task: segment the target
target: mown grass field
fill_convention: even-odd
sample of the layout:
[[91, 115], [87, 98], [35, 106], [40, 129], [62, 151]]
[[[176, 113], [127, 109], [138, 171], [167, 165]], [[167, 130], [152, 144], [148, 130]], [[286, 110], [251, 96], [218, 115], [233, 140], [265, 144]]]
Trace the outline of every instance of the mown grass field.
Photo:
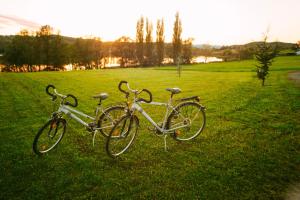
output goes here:
[[[183, 66], [182, 77], [178, 78], [175, 67], [103, 70], [93, 71], [22, 73], [0, 73], [0, 199], [208, 199], [283, 199], [290, 188], [300, 182], [300, 88], [292, 81], [288, 79], [288, 72], [300, 70], [300, 57], [278, 57], [263, 88], [255, 76], [253, 61], [218, 63]], [[66, 134], [59, 146], [48, 154], [42, 157], [35, 156], [32, 150], [33, 139], [38, 130], [48, 118], [53, 108], [50, 98], [45, 94], [45, 86], [51, 83], [55, 85], [59, 92], [74, 94], [79, 100], [78, 109], [92, 115], [97, 102], [90, 96], [105, 91], [111, 95], [106, 101], [106, 105], [124, 100], [117, 88], [119, 80], [127, 80], [133, 88], [146, 88], [153, 92], [154, 101], [166, 101], [170, 95], [164, 88], [179, 86], [183, 91], [178, 97], [198, 95], [202, 98], [201, 103], [207, 107], [207, 125], [202, 135], [190, 142], [181, 143], [168, 138], [168, 152], [164, 152], [164, 143], [162, 138], [156, 136], [147, 130], [148, 124], [140, 115], [141, 127], [133, 146], [120, 159], [114, 160], [107, 156], [104, 147], [105, 141], [103, 137], [98, 138], [96, 147], [92, 147], [92, 137], [83, 127], [72, 120], [68, 121]], [[157, 119], [162, 117], [162, 110], [154, 107], [145, 107]]]

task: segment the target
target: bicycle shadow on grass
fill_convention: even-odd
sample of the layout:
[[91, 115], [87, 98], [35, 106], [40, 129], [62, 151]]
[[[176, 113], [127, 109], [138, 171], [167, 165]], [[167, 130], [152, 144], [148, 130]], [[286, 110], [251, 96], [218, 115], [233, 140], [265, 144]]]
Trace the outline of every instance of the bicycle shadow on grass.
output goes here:
[[202, 148], [196, 148], [203, 145], [201, 143], [207, 139], [203, 138], [198, 138], [195, 140], [186, 142], [174, 141], [168, 141], [167, 151], [164, 148], [163, 142], [154, 144], [150, 144], [146, 145], [142, 143], [136, 144], [128, 149], [128, 151], [118, 157], [114, 158], [108, 157], [104, 158], [103, 162], [107, 163], [109, 165], [114, 168], [118, 168], [126, 170], [134, 170], [138, 168], [150, 167], [154, 167], [164, 165], [180, 165], [191, 158], [199, 155], [203, 153]]

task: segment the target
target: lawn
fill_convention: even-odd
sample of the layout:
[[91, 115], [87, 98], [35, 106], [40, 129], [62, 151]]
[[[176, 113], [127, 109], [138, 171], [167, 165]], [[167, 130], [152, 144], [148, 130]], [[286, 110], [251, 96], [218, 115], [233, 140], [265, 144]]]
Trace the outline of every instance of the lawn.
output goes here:
[[[264, 88], [256, 78], [253, 60], [236, 62], [204, 64], [184, 66], [181, 78], [177, 76], [175, 67], [100, 70], [90, 71], [23, 73], [0, 73], [0, 199], [209, 199], [283, 199], [291, 188], [300, 182], [300, 88], [293, 81], [288, 79], [288, 72], [300, 70], [300, 57], [277, 57]], [[75, 95], [79, 101], [78, 109], [92, 115], [97, 102], [91, 96], [100, 92], [108, 92], [110, 97], [105, 101], [105, 105], [113, 104], [124, 100], [123, 95], [116, 89], [120, 80], [127, 80], [133, 88], [146, 88], [152, 92], [154, 101], [167, 101], [170, 94], [164, 90], [168, 87], [180, 87], [183, 92], [175, 97], [183, 97], [197, 95], [201, 96], [201, 102], [207, 109], [207, 126], [201, 135], [191, 142], [177, 142], [168, 137], [168, 151], [164, 152], [164, 140], [148, 130], [149, 124], [140, 116], [141, 127], [133, 146], [120, 159], [114, 160], [107, 156], [104, 147], [105, 139], [99, 136], [95, 147], [92, 146], [92, 137], [83, 127], [72, 120], [68, 120], [67, 133], [56, 149], [41, 157], [36, 156], [32, 150], [32, 142], [38, 130], [49, 117], [53, 107], [50, 99], [45, 92], [46, 84], [54, 84], [60, 93]], [[151, 106], [144, 107], [156, 120], [162, 117], [161, 109]]]

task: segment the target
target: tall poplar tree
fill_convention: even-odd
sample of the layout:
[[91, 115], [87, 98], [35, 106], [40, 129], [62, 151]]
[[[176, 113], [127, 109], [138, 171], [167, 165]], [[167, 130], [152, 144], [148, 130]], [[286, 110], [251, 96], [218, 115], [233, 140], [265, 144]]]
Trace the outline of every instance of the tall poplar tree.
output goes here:
[[164, 58], [164, 50], [165, 52], [164, 46], [164, 42], [165, 38], [164, 33], [164, 21], [162, 18], [161, 20], [157, 20], [156, 37], [156, 61], [158, 66], [161, 66]]
[[179, 61], [181, 53], [182, 40], [181, 38], [182, 28], [181, 21], [179, 17], [179, 13], [177, 12], [175, 16], [175, 19], [173, 31], [173, 37], [172, 41], [173, 49], [173, 62], [174, 64], [179, 63]]
[[144, 65], [149, 66], [154, 64], [154, 58], [153, 53], [154, 55], [153, 48], [153, 40], [152, 36], [153, 26], [151, 22], [150, 23], [147, 17], [146, 20], [146, 30], [145, 47], [145, 60]]
[[138, 20], [136, 28], [136, 54], [138, 61], [140, 65], [144, 65], [144, 20], [143, 16]]

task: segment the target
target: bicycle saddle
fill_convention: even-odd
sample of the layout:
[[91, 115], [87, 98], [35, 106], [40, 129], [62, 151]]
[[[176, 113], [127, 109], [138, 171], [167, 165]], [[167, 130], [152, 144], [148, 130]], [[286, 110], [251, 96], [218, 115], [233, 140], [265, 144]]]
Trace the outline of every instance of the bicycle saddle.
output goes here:
[[181, 89], [179, 88], [166, 88], [166, 91], [168, 91], [172, 93], [173, 94], [177, 94], [181, 92]]
[[109, 95], [106, 93], [101, 93], [97, 95], [94, 95], [93, 98], [97, 99], [98, 98], [102, 100], [106, 100], [104, 99], [108, 98]]

